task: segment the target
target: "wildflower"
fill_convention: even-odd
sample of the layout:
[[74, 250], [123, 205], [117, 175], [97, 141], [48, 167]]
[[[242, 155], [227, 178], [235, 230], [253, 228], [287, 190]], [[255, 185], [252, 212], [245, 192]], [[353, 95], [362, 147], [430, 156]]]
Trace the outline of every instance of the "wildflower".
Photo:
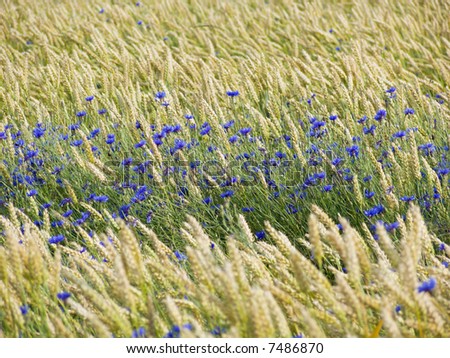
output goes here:
[[126, 158], [121, 162], [122, 166], [128, 166], [132, 164], [133, 160], [132, 158]]
[[76, 113], [77, 118], [78, 117], [82, 117], [86, 116], [86, 112], [84, 111], [80, 111]]
[[134, 145], [135, 148], [139, 148], [143, 147], [146, 143], [146, 140], [142, 139], [144, 140], [142, 140], [138, 143]]
[[68, 210], [61, 215], [66, 218], [70, 216], [71, 214], [72, 216], [73, 211], [69, 209], [70, 210]]
[[365, 197], [368, 199], [372, 198], [375, 194], [374, 192], [370, 191], [367, 189], [365, 189], [364, 192]]
[[115, 135], [113, 134], [107, 134], [106, 144], [107, 142], [107, 144], [111, 144], [115, 142]]
[[363, 124], [367, 121], [368, 117], [366, 116], [361, 117], [363, 118], [358, 119], [358, 121], [356, 121], [360, 124]]
[[106, 113], [108, 111], [105, 109], [99, 109], [97, 113], [100, 115], [102, 115]]
[[423, 154], [427, 156], [431, 154], [435, 151], [436, 148], [433, 143], [427, 143], [418, 146], [418, 149], [422, 151]]
[[64, 235], [60, 234], [55, 236], [50, 237], [50, 239], [48, 241], [49, 244], [55, 244], [59, 243], [64, 240]]
[[363, 133], [366, 135], [370, 134], [374, 135], [375, 133], [374, 134], [376, 127], [376, 125], [373, 125], [371, 126], [367, 128], [368, 127], [363, 127]]
[[391, 136], [394, 138], [402, 138], [406, 136], [406, 132], [404, 131], [399, 131], [395, 133]]
[[88, 139], [91, 139], [96, 137], [100, 131], [100, 130], [101, 129], [97, 128], [93, 130], [92, 131], [88, 137]]
[[74, 131], [79, 129], [80, 127], [80, 122], [78, 122], [74, 124], [70, 124], [68, 127], [69, 130]]
[[256, 234], [255, 235], [258, 240], [261, 240], [265, 238], [266, 236], [266, 235], [265, 231], [259, 231], [254, 233]]
[[404, 196], [400, 197], [400, 200], [406, 202], [410, 202], [415, 200], [416, 199], [415, 196]]
[[386, 93], [390, 93], [391, 94], [395, 92], [396, 90], [396, 88], [394, 87], [390, 87], [387, 91], [386, 89]]
[[375, 206], [374, 207], [364, 211], [364, 214], [369, 217], [372, 217], [382, 213], [386, 209], [384, 209], [383, 205], [380, 204]]
[[239, 137], [236, 135], [234, 135], [230, 137], [229, 140], [230, 143], [235, 143], [237, 142]]
[[211, 197], [207, 197], [203, 199], [202, 202], [207, 205], [209, 205], [212, 201]]
[[358, 157], [359, 155], [359, 147], [358, 145], [354, 145], [350, 147], [346, 147], [346, 150], [349, 156], [352, 157]]
[[243, 128], [239, 130], [239, 132], [240, 134], [245, 136], [246, 135], [251, 132], [252, 128]]
[[99, 11], [100, 14], [103, 14], [105, 10], [103, 9], [105, 8], [101, 8]]
[[341, 164], [344, 160], [343, 158], [338, 158], [340, 157], [333, 159], [331, 163], [333, 164], [331, 165], [337, 166]]
[[57, 298], [60, 300], [65, 301], [69, 298], [71, 297], [71, 293], [63, 291], [64, 292], [61, 292], [57, 293]]
[[211, 131], [211, 127], [209, 125], [208, 123], [208, 125], [201, 129], [200, 134], [201, 135], [203, 136], [207, 134]]
[[242, 208], [242, 211], [245, 212], [253, 212], [254, 210], [254, 208], [252, 207], [246, 207]]
[[404, 114], [407, 115], [413, 115], [415, 113], [414, 109], [410, 108], [406, 108], [404, 111]]
[[140, 327], [140, 328], [133, 330], [132, 333], [131, 338], [145, 338], [146, 332], [144, 327]]
[[372, 180], [372, 176], [370, 175], [363, 178], [364, 183], [365, 182], [368, 182]]
[[88, 96], [84, 99], [88, 102], [91, 102], [94, 98], [94, 97], [92, 94], [91, 96]]
[[94, 201], [103, 203], [108, 201], [109, 199], [110, 198], [106, 195], [101, 195], [99, 196], [94, 196], [93, 199]]
[[3, 140], [7, 138], [6, 132], [4, 131], [2, 132], [0, 132], [0, 140]]
[[220, 194], [221, 199], [222, 198], [226, 198], [230, 197], [234, 195], [234, 191], [230, 190], [228, 190]]
[[42, 127], [42, 124], [38, 124], [33, 130], [33, 135], [35, 138], [39, 138], [43, 136], [46, 130], [46, 129]]
[[330, 192], [332, 190], [333, 186], [332, 184], [327, 184], [329, 185], [325, 185], [323, 188], [323, 192]]
[[329, 118], [329, 120], [334, 121], [339, 117], [336, 115], [330, 115]]
[[136, 23], [139, 25], [142, 25], [143, 22], [140, 20]]
[[232, 127], [235, 123], [235, 121], [233, 120], [231, 120], [227, 122], [223, 124], [222, 123], [223, 128], [227, 130]]
[[175, 255], [178, 260], [181, 261], [187, 260], [187, 256], [179, 251], [178, 250], [174, 252]]
[[71, 146], [75, 146], [76, 147], [80, 146], [83, 142], [83, 140], [81, 139], [77, 139], [79, 140], [75, 140], [71, 142]]
[[429, 280], [424, 282], [419, 285], [418, 290], [419, 293], [424, 292], [430, 292], [436, 287], [437, 283], [436, 279], [432, 277]]
[[30, 307], [27, 305], [23, 305], [19, 307], [20, 309], [21, 314], [25, 316], [29, 311]]
[[399, 222], [394, 222], [390, 224], [386, 223], [384, 225], [387, 231], [390, 232], [391, 232], [396, 229], [400, 226]]
[[233, 97], [232, 98], [237, 96], [239, 95], [239, 91], [227, 91], [226, 93], [229, 97]]
[[382, 109], [378, 110], [375, 116], [374, 115], [374, 119], [377, 121], [381, 121], [385, 116], [386, 118], [387, 113], [386, 110]]
[[156, 93], [155, 98], [157, 100], [161, 100], [165, 98], [166, 97], [166, 93], [164, 91], [160, 91]]
[[37, 195], [37, 190], [35, 189], [33, 189], [27, 192], [27, 196], [31, 197]]

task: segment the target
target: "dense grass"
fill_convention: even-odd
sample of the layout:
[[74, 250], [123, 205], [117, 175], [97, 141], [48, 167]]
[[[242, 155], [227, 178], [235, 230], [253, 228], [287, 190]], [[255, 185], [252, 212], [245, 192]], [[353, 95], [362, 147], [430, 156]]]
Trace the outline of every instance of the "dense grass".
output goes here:
[[89, 1], [20, 1], [0, 4], [0, 231], [0, 335], [9, 336], [159, 336], [168, 335], [199, 336], [447, 336], [450, 330], [449, 263], [450, 224], [449, 205], [449, 132], [450, 31], [447, 19], [450, 7], [446, 1], [275, 1], [105, 1], [97, 8]]

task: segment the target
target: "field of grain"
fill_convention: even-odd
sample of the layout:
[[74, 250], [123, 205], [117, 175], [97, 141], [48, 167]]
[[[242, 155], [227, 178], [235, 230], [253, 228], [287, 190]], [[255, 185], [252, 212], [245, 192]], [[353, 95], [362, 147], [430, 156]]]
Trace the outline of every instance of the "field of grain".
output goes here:
[[445, 0], [308, 0], [145, 0], [140, 2], [125, 0], [0, 0], [0, 337], [450, 337], [450, 91], [450, 3]]

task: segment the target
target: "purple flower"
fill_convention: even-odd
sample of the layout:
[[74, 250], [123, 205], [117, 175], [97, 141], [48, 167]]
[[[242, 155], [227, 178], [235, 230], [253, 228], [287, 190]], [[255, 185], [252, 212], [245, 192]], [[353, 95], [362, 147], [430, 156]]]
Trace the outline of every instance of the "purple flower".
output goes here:
[[77, 139], [79, 140], [75, 140], [71, 142], [71, 146], [75, 146], [76, 147], [80, 146], [83, 142], [83, 140], [81, 139]]
[[239, 130], [239, 132], [240, 134], [245, 136], [245, 135], [249, 134], [252, 130], [252, 128], [243, 128]]
[[330, 115], [329, 118], [329, 120], [334, 121], [339, 117], [336, 115]]
[[323, 191], [326, 192], [330, 192], [332, 190], [333, 186], [332, 184], [327, 184], [329, 185], [326, 185], [323, 187]]
[[229, 140], [230, 143], [236, 143], [239, 137], [236, 135], [234, 135], [230, 137]]
[[82, 117], [86, 116], [86, 112], [84, 111], [80, 111], [76, 113], [77, 118], [78, 117]]
[[49, 244], [57, 244], [64, 240], [64, 235], [60, 234], [55, 236], [50, 237], [50, 239], [48, 241]]
[[377, 215], [383, 213], [385, 209], [384, 208], [381, 204], [375, 206], [374, 207], [364, 211], [364, 214], [369, 217], [372, 217]]
[[157, 100], [161, 100], [165, 98], [166, 97], [166, 93], [164, 91], [160, 91], [156, 93], [155, 98]]
[[105, 109], [99, 109], [98, 112], [99, 115], [102, 115], [106, 113], [108, 111]]
[[91, 102], [94, 98], [94, 97], [92, 94], [91, 96], [88, 96], [84, 99], [88, 102]]
[[106, 144], [107, 142], [107, 144], [111, 144], [115, 142], [115, 135], [113, 134], [107, 134]]
[[396, 88], [394, 87], [390, 87], [387, 91], [386, 89], [386, 93], [390, 93], [391, 94], [395, 92], [396, 90]]
[[94, 201], [103, 203], [108, 201], [109, 199], [110, 198], [106, 195], [101, 195], [99, 196], [94, 196], [93, 199]]
[[415, 113], [414, 109], [410, 108], [406, 108], [404, 111], [404, 114], [407, 115], [413, 115]]

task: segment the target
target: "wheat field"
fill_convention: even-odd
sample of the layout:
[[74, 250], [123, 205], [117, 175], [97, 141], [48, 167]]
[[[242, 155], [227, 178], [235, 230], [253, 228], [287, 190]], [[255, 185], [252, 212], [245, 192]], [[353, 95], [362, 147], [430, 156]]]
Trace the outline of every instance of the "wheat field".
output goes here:
[[450, 2], [443, 0], [351, 0], [229, 0], [93, 1], [83, 0], [0, 0], [0, 337], [450, 337], [450, 105]]

